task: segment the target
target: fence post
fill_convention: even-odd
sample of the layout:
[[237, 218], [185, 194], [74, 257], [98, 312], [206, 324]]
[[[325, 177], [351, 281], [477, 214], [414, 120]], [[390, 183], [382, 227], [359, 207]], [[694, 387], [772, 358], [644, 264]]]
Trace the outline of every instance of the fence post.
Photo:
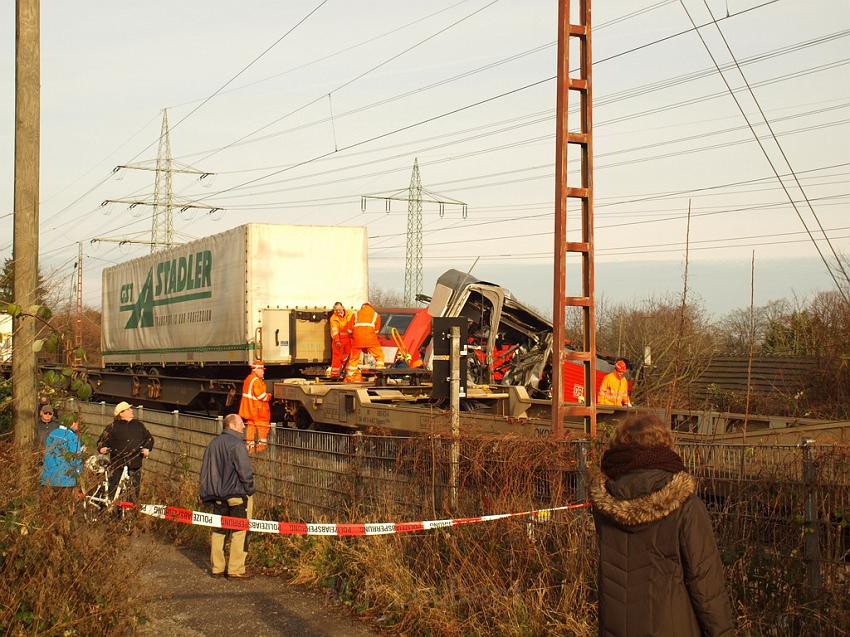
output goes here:
[[359, 488], [361, 480], [361, 472], [364, 454], [363, 440], [363, 436], [362, 432], [356, 430], [349, 438], [351, 445], [351, 460], [350, 465], [352, 477], [351, 490], [351, 499], [352, 509], [356, 509], [359, 503]]
[[802, 438], [800, 445], [802, 452], [802, 475], [805, 486], [804, 521], [804, 559], [806, 567], [806, 578], [807, 592], [810, 600], [818, 597], [821, 591], [822, 581], [820, 566], [821, 559], [820, 548], [820, 533], [818, 517], [817, 488], [817, 473], [812, 456], [812, 446], [815, 441], [811, 438]]
[[589, 447], [589, 441], [585, 440], [578, 440], [576, 447], [576, 459], [577, 463], [576, 482], [576, 495], [577, 501], [582, 502], [586, 501], [588, 497], [587, 472], [587, 462]]
[[136, 408], [137, 415], [139, 420], [143, 422], [144, 422], [144, 406], [140, 404]]

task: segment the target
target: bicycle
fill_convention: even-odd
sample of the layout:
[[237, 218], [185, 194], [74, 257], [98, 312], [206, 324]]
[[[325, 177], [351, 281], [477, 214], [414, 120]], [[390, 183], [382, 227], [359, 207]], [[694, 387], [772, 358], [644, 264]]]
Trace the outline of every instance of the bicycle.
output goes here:
[[86, 521], [92, 523], [114, 513], [119, 519], [125, 519], [127, 510], [123, 507], [116, 506], [121, 502], [121, 496], [129, 491], [131, 484], [128, 467], [124, 465], [118, 484], [113, 495], [110, 498], [109, 467], [109, 457], [103, 454], [96, 454], [91, 456], [85, 461], [85, 468], [95, 475], [102, 476], [102, 480], [89, 489], [83, 491], [83, 511]]

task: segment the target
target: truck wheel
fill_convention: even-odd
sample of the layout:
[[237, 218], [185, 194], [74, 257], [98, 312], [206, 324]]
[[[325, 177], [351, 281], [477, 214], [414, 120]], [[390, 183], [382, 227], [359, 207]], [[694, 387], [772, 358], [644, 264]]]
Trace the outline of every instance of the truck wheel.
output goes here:
[[299, 407], [296, 412], [294, 418], [294, 423], [297, 429], [302, 430], [310, 429], [314, 423], [313, 419], [307, 411], [303, 407]]

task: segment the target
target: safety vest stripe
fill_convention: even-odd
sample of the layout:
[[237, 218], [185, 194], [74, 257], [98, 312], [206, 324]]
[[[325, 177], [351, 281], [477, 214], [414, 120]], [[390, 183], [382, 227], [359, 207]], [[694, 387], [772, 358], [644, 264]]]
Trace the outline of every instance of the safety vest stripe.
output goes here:
[[242, 396], [251, 400], [264, 401], [268, 395], [267, 392], [264, 392], [258, 396], [254, 396], [252, 392], [253, 385], [259, 378], [253, 378], [250, 383], [248, 389], [248, 393], [243, 393]]

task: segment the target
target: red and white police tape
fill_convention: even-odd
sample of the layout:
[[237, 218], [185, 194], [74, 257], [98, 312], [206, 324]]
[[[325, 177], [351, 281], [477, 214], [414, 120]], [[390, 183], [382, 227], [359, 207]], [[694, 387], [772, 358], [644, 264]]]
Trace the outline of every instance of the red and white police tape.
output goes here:
[[[396, 523], [394, 522], [349, 524], [301, 523], [252, 519], [225, 516], [164, 505], [143, 504], [136, 507], [143, 513], [157, 518], [186, 524], [233, 530], [247, 530], [252, 532], [288, 535], [345, 536], [366, 536], [395, 534], [466, 525], [524, 516], [548, 517], [552, 512], [588, 507], [590, 503], [578, 503], [551, 508], [514, 513], [496, 514], [465, 518]], [[131, 504], [122, 502], [120, 506], [136, 508]]]

